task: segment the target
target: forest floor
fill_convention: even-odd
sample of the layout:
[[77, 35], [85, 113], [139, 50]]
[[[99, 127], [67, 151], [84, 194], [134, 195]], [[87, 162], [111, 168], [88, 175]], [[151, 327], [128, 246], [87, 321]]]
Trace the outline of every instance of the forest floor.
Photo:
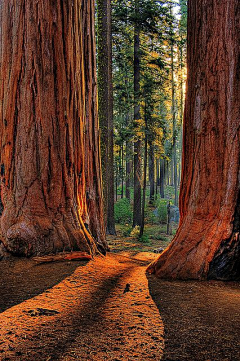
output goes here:
[[62, 262], [36, 265], [33, 260], [15, 259], [4, 260], [0, 264], [0, 360], [35, 361], [71, 360], [96, 361], [110, 360], [117, 361], [137, 360], [141, 361], [156, 360], [188, 360], [195, 361], [240, 360], [240, 284], [236, 282], [196, 282], [164, 281], [145, 274], [146, 267], [156, 256], [152, 249], [168, 246], [169, 239], [165, 238], [161, 241], [153, 240], [144, 244], [130, 238], [123, 238], [120, 231], [119, 237], [111, 237], [109, 241], [112, 251], [105, 257], [99, 256], [91, 261]]

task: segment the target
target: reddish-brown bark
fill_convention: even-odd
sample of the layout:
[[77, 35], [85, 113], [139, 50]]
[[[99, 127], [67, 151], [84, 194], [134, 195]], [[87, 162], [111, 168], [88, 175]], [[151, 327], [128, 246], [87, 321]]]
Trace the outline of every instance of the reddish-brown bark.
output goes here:
[[0, 9], [1, 24], [0, 112], [1, 186], [1, 197], [4, 209], [1, 218], [1, 240], [7, 251], [19, 255], [45, 254], [65, 250], [79, 250], [91, 253], [96, 251], [96, 243], [105, 248], [102, 208], [97, 114], [96, 113], [96, 89], [94, 27], [94, 5], [92, 0], [57, 1], [41, 0], [36, 2], [21, 0], [3, 0]]
[[226, 2], [220, 2], [216, 0], [189, 0], [188, 48], [188, 77], [183, 142], [183, 176], [181, 184], [180, 204], [181, 218], [180, 225], [175, 238], [166, 251], [153, 263], [149, 266], [148, 271], [164, 278], [197, 279], [211, 278], [224, 279], [235, 279], [240, 277], [240, 241], [239, 237], [240, 225], [240, 187], [239, 183], [240, 137], [240, 78], [239, 74], [240, 44], [240, 5], [238, 0], [230, 0]]

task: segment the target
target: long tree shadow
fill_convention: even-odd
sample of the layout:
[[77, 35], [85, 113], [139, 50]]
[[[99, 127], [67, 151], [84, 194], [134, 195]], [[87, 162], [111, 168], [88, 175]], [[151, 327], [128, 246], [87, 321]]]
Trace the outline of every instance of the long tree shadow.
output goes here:
[[62, 262], [50, 263], [37, 265], [30, 259], [23, 259], [11, 258], [11, 259], [0, 262], [0, 313], [13, 306], [38, 295], [51, 288], [73, 273], [77, 267], [86, 265], [88, 261]]
[[[33, 342], [33, 347], [31, 344], [26, 354], [24, 354], [24, 361], [43, 360], [46, 355], [51, 356], [50, 360], [58, 360], [62, 355], [72, 344], [77, 336], [81, 335], [78, 347], [83, 350], [83, 353], [87, 355], [89, 349], [90, 354], [96, 343], [92, 344], [94, 339], [96, 341], [101, 333], [105, 332], [104, 327], [104, 321], [102, 314], [106, 300], [108, 299], [111, 293], [117, 286], [122, 277], [124, 277], [126, 270], [106, 278], [100, 283], [95, 291], [91, 295], [90, 299], [80, 308], [76, 308], [72, 309], [72, 313], [68, 314], [67, 319], [61, 321], [57, 320], [51, 323], [51, 328], [47, 327], [36, 328], [34, 334], [31, 335], [31, 340], [38, 340], [37, 344]], [[21, 351], [21, 345], [15, 350], [17, 352]], [[91, 336], [86, 337], [86, 333]], [[41, 334], [41, 339], [39, 338], [39, 334]]]
[[158, 279], [152, 275], [148, 275], [149, 290], [153, 300], [158, 308], [164, 324], [165, 340], [165, 347], [163, 360], [195, 360], [199, 361], [204, 360], [240, 360], [240, 346], [239, 342], [240, 332], [240, 284], [236, 282], [226, 283], [222, 282], [168, 281]]

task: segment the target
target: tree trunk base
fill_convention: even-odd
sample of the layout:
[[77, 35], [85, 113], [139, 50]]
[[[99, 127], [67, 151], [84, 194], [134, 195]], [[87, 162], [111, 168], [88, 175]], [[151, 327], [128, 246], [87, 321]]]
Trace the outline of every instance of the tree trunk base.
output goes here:
[[[189, 279], [204, 280], [210, 280], [210, 279], [227, 281], [234, 280], [240, 280], [240, 238], [239, 233], [234, 233], [230, 238], [224, 241], [219, 241], [220, 244], [218, 248], [215, 247], [211, 248], [211, 241], [200, 242], [193, 244], [189, 247], [190, 242], [189, 238], [185, 243], [178, 240], [177, 236], [166, 250], [153, 262], [147, 267], [147, 273], [155, 275], [160, 278], [173, 280], [174, 279], [191, 280]], [[209, 247], [205, 247], [207, 243]]]
[[[2, 227], [2, 232], [1, 241], [6, 253], [10, 253], [15, 256], [24, 256], [29, 257], [38, 255], [55, 254], [61, 252], [81, 251], [89, 254], [90, 255], [97, 253], [98, 244], [95, 241], [84, 225], [80, 227], [74, 227], [70, 224], [59, 222], [51, 222], [45, 218], [38, 218], [30, 221], [24, 220], [14, 224], [10, 228], [6, 227]], [[100, 250], [106, 248], [102, 244]]]

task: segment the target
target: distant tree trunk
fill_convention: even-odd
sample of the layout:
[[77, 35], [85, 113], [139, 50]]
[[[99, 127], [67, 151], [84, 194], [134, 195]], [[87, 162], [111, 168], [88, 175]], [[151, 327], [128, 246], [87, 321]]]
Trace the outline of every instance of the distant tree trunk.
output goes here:
[[1, 36], [0, 51], [0, 130], [1, 198], [3, 206], [3, 212], [0, 219], [2, 244], [7, 251], [17, 255], [31, 256], [71, 250], [81, 250], [93, 254], [96, 250], [96, 243], [103, 251], [106, 246], [103, 222], [99, 152], [98, 125], [96, 109], [96, 90], [94, 24], [94, 1], [86, 0], [82, 8], [79, 2], [66, 1], [62, 2], [46, 1], [2, 0], [0, 8], [0, 32]]
[[[172, 182], [174, 186], [175, 195], [174, 202], [175, 205], [178, 205], [178, 188], [177, 167], [177, 163], [176, 148], [177, 144], [176, 121], [176, 113], [175, 94], [175, 90], [174, 69], [174, 42], [173, 35], [172, 33], [171, 42], [171, 85], [172, 111], [172, 116], [173, 130], [172, 147], [173, 145], [172, 153], [173, 151], [172, 158], [172, 171], [173, 169], [172, 176]], [[172, 6], [171, 8], [171, 15], [172, 13]]]
[[240, 43], [240, 4], [238, 0], [230, 0], [226, 2], [221, 2], [214, 0], [203, 1], [199, 0], [189, 0], [188, 42], [188, 70], [187, 97], [184, 121], [183, 152], [183, 175], [181, 184], [180, 207], [181, 218], [179, 228], [173, 241], [168, 248], [153, 264], [149, 266], [148, 271], [156, 273], [159, 277], [187, 279], [203, 279], [210, 278], [227, 280], [240, 278], [240, 241], [239, 237], [240, 225], [240, 184], [239, 180], [240, 164], [240, 129], [239, 125], [240, 113], [240, 79], [239, 75]]
[[170, 165], [171, 169], [170, 167], [171, 172], [170, 173], [170, 178], [169, 176], [170, 180], [170, 185], [173, 186], [174, 186], [174, 163], [173, 159], [174, 157], [172, 154], [172, 158], [170, 162]]
[[[141, 139], [136, 139], [134, 143], [134, 195], [133, 218], [133, 228], [137, 225], [141, 226], [141, 164]], [[135, 103], [134, 108], [134, 121], [137, 123], [140, 118], [140, 98], [139, 100], [140, 94], [140, 32], [138, 22], [136, 22], [134, 29], [134, 99]], [[139, 14], [139, 7], [138, 0], [135, 0], [135, 11], [138, 16]]]
[[103, 191], [104, 215], [105, 224], [105, 228], [107, 224], [108, 208], [108, 172], [109, 132], [109, 61], [109, 46], [108, 21], [109, 23], [108, 14], [108, 4], [109, 0], [97, 0], [97, 24], [98, 46], [98, 108], [99, 120], [100, 132], [101, 140], [100, 138], [101, 154], [102, 175]]
[[154, 148], [152, 142], [149, 142], [149, 173], [150, 191], [150, 203], [153, 203], [154, 199], [155, 188], [154, 185], [155, 166], [154, 157]]
[[116, 163], [116, 167], [115, 182], [115, 200], [117, 203], [118, 197], [118, 167]]
[[141, 225], [141, 140], [137, 140], [134, 144], [134, 198], [133, 219], [133, 224], [134, 228], [137, 225]]
[[156, 160], [156, 180], [157, 186], [160, 186], [160, 160], [158, 157]]
[[164, 167], [165, 169], [164, 159], [161, 158], [160, 161], [160, 197], [163, 198], [164, 198], [165, 194], [164, 196], [164, 183], [165, 175], [165, 171]]
[[159, 166], [160, 162], [158, 158], [156, 158], [156, 176], [155, 191], [155, 199], [157, 199], [158, 193], [158, 188], [160, 184], [160, 173], [159, 169], [160, 171]]
[[108, 87], [108, 113], [109, 111], [108, 120], [108, 194], [107, 217], [107, 233], [111, 235], [116, 235], [115, 225], [114, 206], [114, 145], [113, 138], [114, 134], [113, 117], [113, 91], [112, 68], [112, 17], [111, 0], [107, 0], [108, 20], [107, 27], [108, 25], [108, 78], [109, 82]]
[[125, 192], [126, 198], [130, 200], [130, 181], [132, 169], [132, 165], [131, 154], [132, 153], [131, 148], [131, 142], [127, 141], [126, 144], [126, 187]]
[[111, 0], [98, 0], [98, 93], [99, 117], [101, 132], [101, 153], [102, 163], [103, 185], [104, 209], [106, 228], [108, 234], [116, 234], [115, 228], [114, 207], [114, 167], [113, 144], [113, 95], [112, 72], [112, 33], [111, 26], [112, 28], [111, 11]]
[[169, 161], [166, 161], [165, 164], [165, 171], [166, 179], [166, 183], [169, 187], [170, 184], [169, 173]]
[[167, 235], [172, 235], [172, 226], [171, 219], [170, 215], [171, 215], [170, 213], [171, 205], [169, 200], [167, 207]]
[[180, 128], [180, 132], [179, 139], [180, 143], [179, 148], [180, 155], [179, 174], [179, 183], [180, 185], [181, 177], [181, 171], [182, 163], [181, 159], [182, 155], [182, 147], [183, 129], [183, 125], [184, 107], [184, 90], [183, 71], [183, 46], [182, 44], [183, 40], [181, 35], [180, 54], [180, 67], [181, 71], [180, 88], [180, 123], [181, 121]]
[[121, 145], [121, 197], [123, 200], [124, 194], [124, 155], [123, 142]]
[[[148, 145], [147, 132], [145, 132], [145, 140], [144, 145], [145, 143], [144, 150], [144, 161], [143, 180], [143, 188], [142, 207], [142, 216], [140, 230], [140, 237], [144, 236], [143, 235], [145, 223], [145, 209], [146, 197], [146, 193], [147, 167], [147, 159]], [[147, 129], [147, 121], [145, 118], [145, 124]]]

